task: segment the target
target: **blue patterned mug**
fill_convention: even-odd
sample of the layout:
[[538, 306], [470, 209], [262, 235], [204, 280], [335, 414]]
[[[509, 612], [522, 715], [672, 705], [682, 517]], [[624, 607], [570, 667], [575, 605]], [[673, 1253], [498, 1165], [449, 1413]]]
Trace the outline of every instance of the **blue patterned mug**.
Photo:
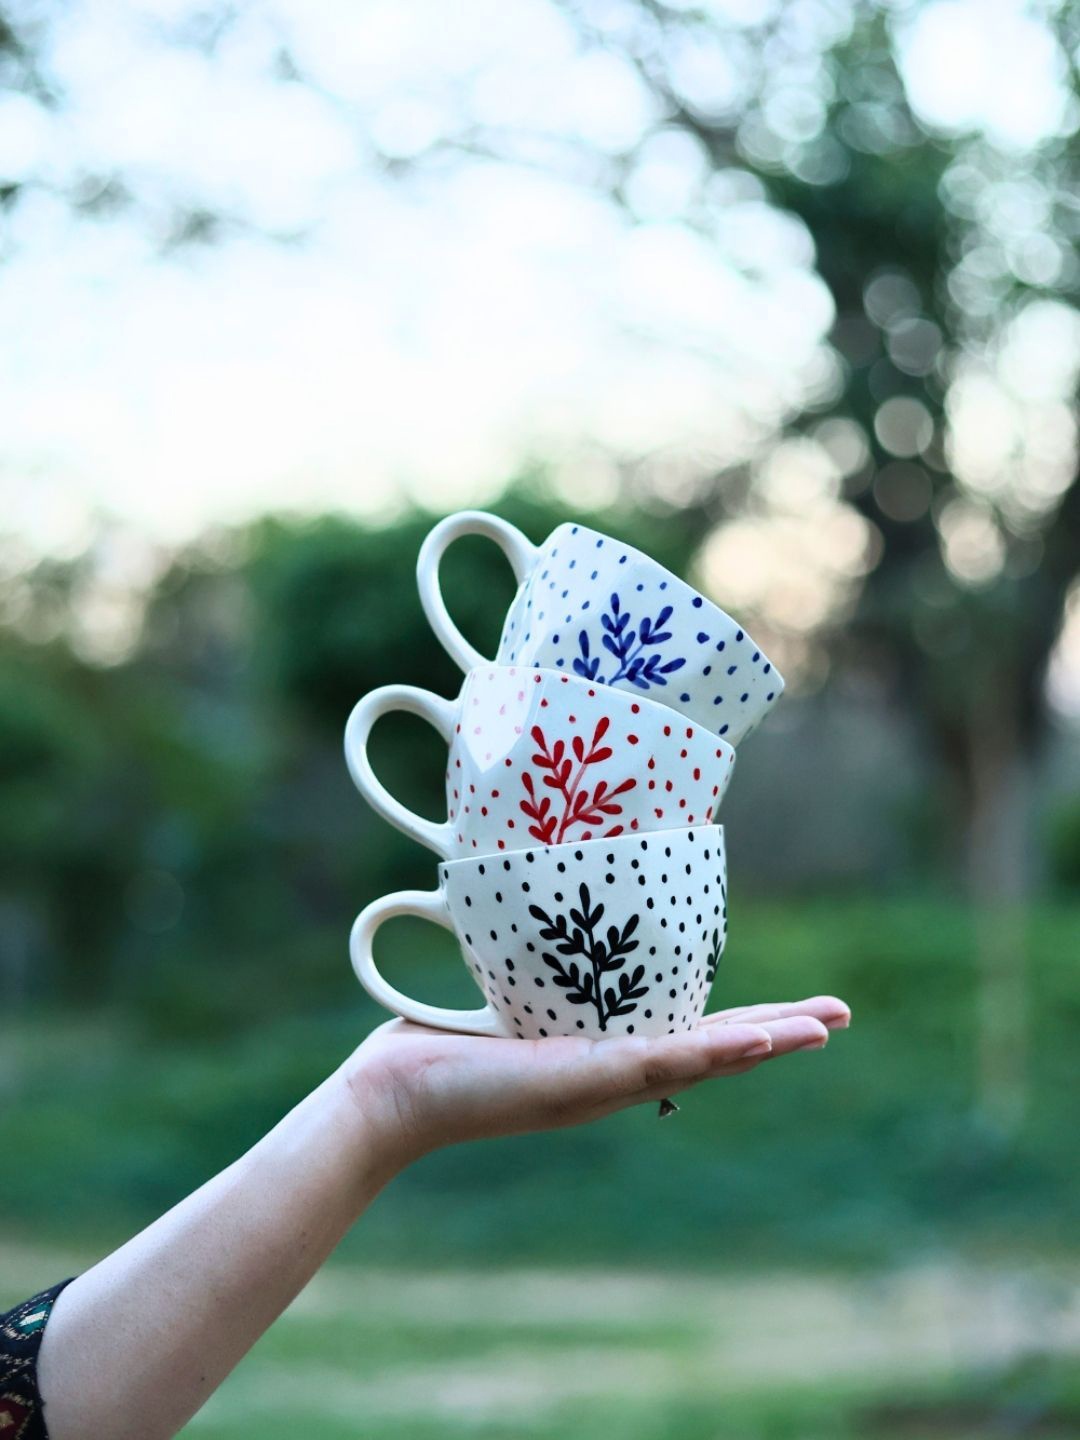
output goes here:
[[439, 586], [438, 569], [442, 554], [455, 539], [473, 533], [493, 539], [505, 553], [520, 585], [506, 617], [495, 660], [497, 664], [550, 668], [599, 684], [615, 686], [674, 708], [736, 746], [753, 730], [783, 691], [784, 681], [762, 650], [736, 621], [642, 552], [577, 523], [562, 524], [537, 548], [512, 524], [484, 512], [465, 510], [438, 523], [423, 543], [418, 562], [418, 587], [424, 611], [441, 644], [464, 671], [489, 663], [466, 641], [450, 617]]

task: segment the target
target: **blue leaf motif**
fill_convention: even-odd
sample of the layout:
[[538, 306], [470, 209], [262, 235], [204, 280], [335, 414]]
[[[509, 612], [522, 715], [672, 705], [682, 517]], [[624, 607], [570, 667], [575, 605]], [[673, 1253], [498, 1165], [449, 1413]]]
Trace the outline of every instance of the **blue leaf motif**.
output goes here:
[[685, 657], [673, 657], [662, 664], [659, 652], [646, 657], [641, 652], [647, 647], [656, 648], [671, 640], [673, 632], [663, 629], [673, 614], [673, 607], [669, 604], [662, 607], [654, 620], [644, 615], [635, 630], [630, 612], [622, 607], [617, 593], [612, 593], [609, 610], [601, 614], [601, 647], [617, 661], [617, 667], [609, 676], [599, 674], [601, 655], [592, 656], [588, 634], [584, 629], [579, 634], [580, 656], [573, 661], [574, 673], [599, 683], [612, 684], [624, 681], [642, 690], [666, 685], [666, 676], [685, 665]]

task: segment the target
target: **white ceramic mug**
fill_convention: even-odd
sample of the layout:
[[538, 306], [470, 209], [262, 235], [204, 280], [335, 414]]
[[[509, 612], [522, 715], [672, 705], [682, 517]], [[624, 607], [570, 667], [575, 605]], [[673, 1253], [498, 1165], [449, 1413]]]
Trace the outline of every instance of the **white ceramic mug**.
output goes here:
[[[405, 1019], [447, 1030], [532, 1038], [560, 1035], [659, 1035], [694, 1028], [704, 1010], [726, 939], [726, 867], [722, 826], [706, 826], [442, 862], [437, 891], [401, 891], [370, 904], [355, 921], [350, 942], [352, 965], [362, 984], [378, 1002]], [[425, 918], [453, 932], [487, 1004], [477, 1010], [453, 1010], [416, 1001], [387, 982], [372, 957], [375, 934], [384, 921], [401, 914]]]
[[736, 745], [753, 730], [782, 692], [785, 683], [773, 665], [737, 622], [642, 552], [579, 524], [561, 524], [539, 548], [511, 524], [485, 512], [466, 511], [451, 516], [436, 525], [423, 543], [418, 562], [419, 595], [427, 618], [442, 645], [464, 671], [488, 663], [463, 637], [448, 613], [439, 585], [439, 561], [450, 544], [462, 535], [479, 534], [494, 540], [506, 555], [520, 586], [507, 614], [495, 661], [550, 668], [660, 701]]
[[[603, 686], [547, 670], [484, 665], [469, 673], [458, 697], [452, 701], [408, 685], [386, 686], [369, 693], [355, 707], [346, 726], [345, 750], [350, 773], [361, 792], [379, 815], [444, 858], [590, 840], [599, 837], [711, 823], [732, 775], [736, 752], [726, 742], [668, 709]], [[415, 814], [394, 797], [376, 776], [368, 758], [368, 738], [378, 718], [397, 712], [413, 713], [429, 722], [449, 745], [446, 779], [447, 820], [438, 822]]]

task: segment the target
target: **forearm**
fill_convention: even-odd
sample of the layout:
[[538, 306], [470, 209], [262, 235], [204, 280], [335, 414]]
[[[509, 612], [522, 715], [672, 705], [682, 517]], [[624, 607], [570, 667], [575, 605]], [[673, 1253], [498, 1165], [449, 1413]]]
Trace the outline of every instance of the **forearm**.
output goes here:
[[376, 1126], [366, 1122], [354, 1096], [336, 1075], [292, 1111], [250, 1152], [69, 1286], [57, 1303], [42, 1345], [39, 1375], [51, 1440], [153, 1440], [174, 1435], [302, 1288], [397, 1167]]

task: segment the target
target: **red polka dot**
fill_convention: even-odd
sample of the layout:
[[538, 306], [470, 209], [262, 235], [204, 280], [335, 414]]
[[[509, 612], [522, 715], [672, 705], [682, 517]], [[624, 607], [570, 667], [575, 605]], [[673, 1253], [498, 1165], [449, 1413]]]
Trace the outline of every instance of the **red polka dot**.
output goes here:
[[493, 799], [499, 798], [500, 793], [498, 789], [493, 789], [491, 793]]
[[499, 838], [498, 845], [499, 850], [505, 849], [505, 841]]
[[714, 797], [718, 795], [719, 791], [719, 786], [713, 786], [712, 793]]
[[576, 723], [576, 719], [575, 715], [571, 714], [568, 716], [569, 723]]
[[637, 714], [640, 710], [640, 706], [636, 702], [631, 704], [631, 709], [632, 713]]
[[512, 764], [511, 758], [507, 757], [504, 762], [505, 766], [510, 767]]
[[637, 829], [639, 825], [639, 822], [637, 818], [632, 819], [630, 828], [633, 830]]
[[693, 777], [694, 781], [700, 781], [701, 775], [700, 767], [695, 767], [693, 771]]
[[634, 734], [628, 734], [627, 739], [628, 743], [636, 746], [639, 742], [639, 737]]
[[648, 769], [655, 769], [656, 762], [654, 757], [650, 757], [648, 764]]
[[680, 758], [687, 758], [688, 752], [684, 747], [680, 752]]
[[686, 737], [688, 740], [693, 738], [693, 731], [692, 727], [688, 727], [686, 731]]
[[673, 781], [669, 780], [665, 782], [665, 787], [666, 791], [670, 793], [673, 789]]
[[512, 818], [507, 820], [507, 827], [511, 829], [515, 828], [515, 822]]
[[485, 806], [481, 806], [481, 815], [485, 817], [488, 815], [488, 808]]
[[686, 808], [686, 799], [680, 799], [679, 804], [679, 808]]
[[595, 697], [596, 693], [595, 689], [590, 688], [586, 693], [591, 697]]
[[666, 725], [665, 724], [663, 732], [665, 736], [670, 736], [672, 732], [670, 726]]
[[651, 790], [655, 789], [656, 784], [655, 780], [650, 779], [648, 783], [648, 789]]
[[655, 808], [655, 814], [658, 819], [663, 817], [663, 810], [660, 808]]

